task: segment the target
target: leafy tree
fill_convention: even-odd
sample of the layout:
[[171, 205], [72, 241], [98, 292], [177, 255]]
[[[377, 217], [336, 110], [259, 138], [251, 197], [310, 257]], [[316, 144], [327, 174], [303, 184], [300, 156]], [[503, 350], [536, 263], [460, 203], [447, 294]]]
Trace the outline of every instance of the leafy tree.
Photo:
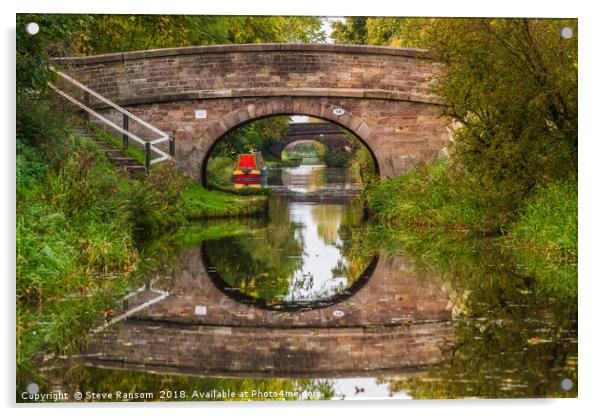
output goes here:
[[[435, 90], [447, 101], [446, 114], [458, 122], [452, 156], [451, 172], [457, 180], [471, 182], [486, 206], [497, 212], [501, 222], [507, 221], [521, 202], [538, 184], [577, 175], [577, 21], [572, 19], [390, 18], [349, 18], [336, 27], [333, 36], [337, 42], [343, 43], [359, 39], [364, 43], [397, 46], [417, 46], [429, 48], [446, 67]], [[568, 39], [561, 37], [561, 29], [571, 27], [575, 35]]]
[[213, 156], [226, 156], [235, 159], [238, 154], [246, 152], [252, 149], [266, 152], [273, 142], [280, 139], [285, 136], [289, 125], [289, 116], [275, 116], [267, 118], [256, 120], [237, 128], [229, 133], [217, 143], [213, 151]]
[[214, 44], [277, 42], [289, 42], [304, 43], [322, 41], [326, 38], [321, 28], [321, 20], [316, 17], [290, 16], [217, 16], [157, 15], [92, 15], [81, 27], [74, 41], [74, 51], [86, 55], [113, 52]]
[[577, 38], [565, 39], [559, 34], [565, 25], [577, 29], [575, 20], [510, 19], [452, 19], [433, 23], [427, 42], [448, 68], [438, 91], [447, 101], [447, 113], [460, 123], [452, 156], [463, 170], [467, 172], [489, 200], [496, 200], [510, 212], [541, 182], [547, 182], [576, 175], [577, 165]]
[[[47, 82], [53, 78], [53, 73], [49, 68], [48, 56], [60, 54], [65, 48], [71, 35], [81, 23], [80, 19], [75, 19], [68, 15], [36, 14], [17, 14], [16, 19], [16, 79], [17, 99], [24, 93], [40, 91], [45, 89]], [[39, 33], [35, 35], [28, 34], [25, 29], [27, 24], [33, 22], [37, 23], [40, 27]]]
[[304, 43], [319, 42], [325, 41], [325, 34], [321, 29], [322, 23], [320, 17], [304, 16], [241, 16], [237, 17], [229, 16], [222, 16], [222, 19], [227, 19], [230, 36], [230, 43], [245, 43], [278, 42]]
[[337, 43], [348, 44], [368, 44], [367, 39], [367, 29], [366, 25], [369, 18], [365, 17], [348, 17], [343, 21], [335, 21], [332, 23], [333, 31], [331, 36]]
[[344, 22], [334, 22], [332, 37], [338, 43], [381, 45], [403, 47], [424, 47], [424, 32], [433, 19], [429, 18], [385, 17], [347, 17]]

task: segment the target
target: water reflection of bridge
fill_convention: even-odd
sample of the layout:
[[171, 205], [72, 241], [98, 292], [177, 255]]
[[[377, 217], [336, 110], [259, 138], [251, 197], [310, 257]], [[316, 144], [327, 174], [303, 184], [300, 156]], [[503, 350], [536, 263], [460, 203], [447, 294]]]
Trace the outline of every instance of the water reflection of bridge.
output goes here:
[[[264, 377], [282, 376], [321, 377], [400, 374], [442, 362], [442, 349], [451, 341], [451, 310], [441, 282], [435, 278], [413, 273], [410, 266], [399, 257], [380, 256], [371, 278], [359, 291], [337, 304], [316, 310], [289, 312], [267, 310], [240, 303], [228, 296], [212, 283], [203, 263], [201, 250], [197, 247], [181, 255], [182, 268], [171, 277], [155, 284], [156, 288], [170, 292], [169, 296], [136, 313], [125, 321], [115, 324], [95, 336], [83, 358], [85, 364], [101, 367], [170, 373], [219, 376]], [[151, 294], [141, 291], [137, 298], [130, 299], [130, 307], [147, 300]]]
[[361, 189], [359, 185], [345, 186], [337, 186], [329, 185], [327, 189], [320, 189], [313, 191], [299, 192], [285, 188], [287, 187], [275, 185], [276, 186], [271, 186], [273, 193], [284, 198], [290, 202], [309, 202], [318, 203], [341, 204], [347, 204], [353, 199], [361, 195]]

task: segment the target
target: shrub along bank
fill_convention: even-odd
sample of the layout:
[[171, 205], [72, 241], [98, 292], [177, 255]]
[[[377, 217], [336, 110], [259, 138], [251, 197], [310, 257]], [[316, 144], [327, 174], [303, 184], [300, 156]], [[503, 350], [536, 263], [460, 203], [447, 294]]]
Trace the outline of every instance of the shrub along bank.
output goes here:
[[542, 288], [553, 296], [572, 297], [577, 296], [577, 178], [556, 181], [540, 185], [519, 207], [510, 206], [502, 199], [497, 199], [489, 192], [480, 190], [478, 181], [472, 177], [458, 174], [444, 161], [385, 181], [369, 183], [365, 192], [367, 209], [375, 220], [384, 225], [393, 233], [400, 235], [399, 240], [404, 244], [425, 238], [432, 240], [434, 234], [440, 238], [453, 234], [469, 237], [493, 237], [495, 243], [512, 250], [516, 262], [527, 273], [535, 277]]

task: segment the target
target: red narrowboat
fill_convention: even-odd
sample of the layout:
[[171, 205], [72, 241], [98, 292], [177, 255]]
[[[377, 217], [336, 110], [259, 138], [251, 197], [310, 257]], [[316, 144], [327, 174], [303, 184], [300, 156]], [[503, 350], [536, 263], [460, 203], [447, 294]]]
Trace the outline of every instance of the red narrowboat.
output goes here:
[[252, 187], [261, 187], [266, 177], [266, 167], [261, 152], [254, 152], [246, 154], [239, 154], [238, 159], [234, 167], [233, 174], [234, 188]]

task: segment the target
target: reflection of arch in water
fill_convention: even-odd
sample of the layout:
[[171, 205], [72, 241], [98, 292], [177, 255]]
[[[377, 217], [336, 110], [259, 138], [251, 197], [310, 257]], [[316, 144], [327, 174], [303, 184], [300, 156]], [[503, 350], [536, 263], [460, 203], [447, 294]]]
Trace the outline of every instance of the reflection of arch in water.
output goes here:
[[206, 241], [203, 241], [200, 247], [202, 260], [208, 275], [215, 286], [228, 297], [240, 303], [266, 310], [287, 311], [297, 311], [312, 310], [324, 308], [334, 305], [347, 299], [356, 293], [368, 282], [378, 264], [379, 254], [374, 255], [366, 268], [358, 278], [351, 286], [329, 298], [314, 301], [300, 302], [291, 302], [275, 304], [271, 304], [263, 299], [250, 296], [236, 289], [231, 287], [225, 282], [212, 264], [207, 253]]

